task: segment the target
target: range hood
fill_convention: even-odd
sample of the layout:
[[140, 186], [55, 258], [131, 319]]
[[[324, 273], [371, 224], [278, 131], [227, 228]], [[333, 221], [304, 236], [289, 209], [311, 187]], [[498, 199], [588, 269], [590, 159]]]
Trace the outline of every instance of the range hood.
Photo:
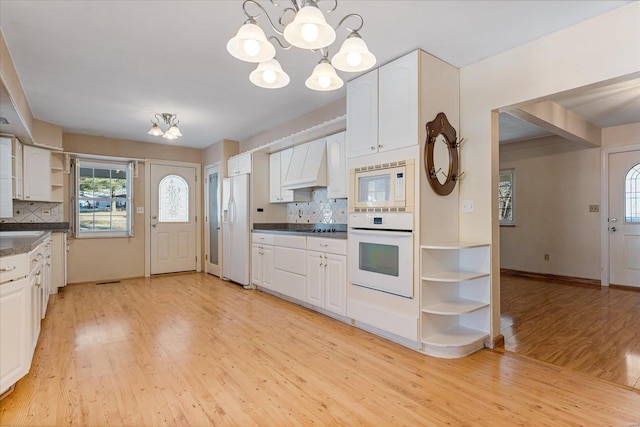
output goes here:
[[327, 170], [326, 147], [325, 139], [319, 140], [294, 147], [291, 159], [282, 188], [286, 190], [290, 190], [314, 187], [327, 187]]

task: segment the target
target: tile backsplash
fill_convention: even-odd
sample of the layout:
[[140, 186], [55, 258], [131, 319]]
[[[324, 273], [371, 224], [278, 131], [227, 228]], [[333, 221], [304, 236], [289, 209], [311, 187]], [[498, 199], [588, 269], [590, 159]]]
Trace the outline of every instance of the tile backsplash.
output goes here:
[[287, 223], [293, 223], [333, 224], [347, 224], [348, 216], [348, 199], [328, 199], [326, 187], [312, 191], [312, 200], [309, 202], [287, 203]]
[[0, 222], [11, 223], [40, 223], [63, 222], [64, 220], [63, 209], [63, 203], [35, 202], [13, 200], [13, 217], [1, 219]]

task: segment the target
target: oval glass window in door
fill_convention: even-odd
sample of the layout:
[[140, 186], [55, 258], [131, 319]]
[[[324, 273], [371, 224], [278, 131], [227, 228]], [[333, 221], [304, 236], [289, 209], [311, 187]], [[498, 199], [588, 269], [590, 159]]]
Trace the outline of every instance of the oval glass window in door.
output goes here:
[[159, 182], [158, 201], [158, 222], [189, 222], [189, 185], [185, 179], [178, 175], [168, 175]]

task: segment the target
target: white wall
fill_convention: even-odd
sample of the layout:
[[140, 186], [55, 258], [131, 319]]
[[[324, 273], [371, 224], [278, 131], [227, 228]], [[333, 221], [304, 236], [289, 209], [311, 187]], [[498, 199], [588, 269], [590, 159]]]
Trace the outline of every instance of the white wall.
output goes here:
[[499, 269], [500, 233], [497, 215], [497, 183], [499, 166], [498, 119], [497, 109], [534, 100], [542, 100], [553, 94], [603, 82], [640, 76], [640, 3], [636, 2], [609, 13], [581, 23], [514, 49], [473, 64], [461, 69], [461, 117], [460, 136], [467, 139], [461, 153], [461, 169], [467, 174], [461, 183], [459, 198], [475, 200], [475, 213], [460, 215], [460, 240], [488, 241], [492, 243], [492, 269], [493, 337], [499, 334], [500, 314]]

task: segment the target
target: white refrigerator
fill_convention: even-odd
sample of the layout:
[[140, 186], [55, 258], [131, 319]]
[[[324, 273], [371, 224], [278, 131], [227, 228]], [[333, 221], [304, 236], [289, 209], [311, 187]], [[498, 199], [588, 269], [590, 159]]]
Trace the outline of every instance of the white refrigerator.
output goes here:
[[250, 267], [249, 263], [250, 249], [249, 190], [250, 174], [242, 174], [223, 179], [222, 227], [223, 263], [222, 277], [245, 286], [249, 286], [249, 277]]

